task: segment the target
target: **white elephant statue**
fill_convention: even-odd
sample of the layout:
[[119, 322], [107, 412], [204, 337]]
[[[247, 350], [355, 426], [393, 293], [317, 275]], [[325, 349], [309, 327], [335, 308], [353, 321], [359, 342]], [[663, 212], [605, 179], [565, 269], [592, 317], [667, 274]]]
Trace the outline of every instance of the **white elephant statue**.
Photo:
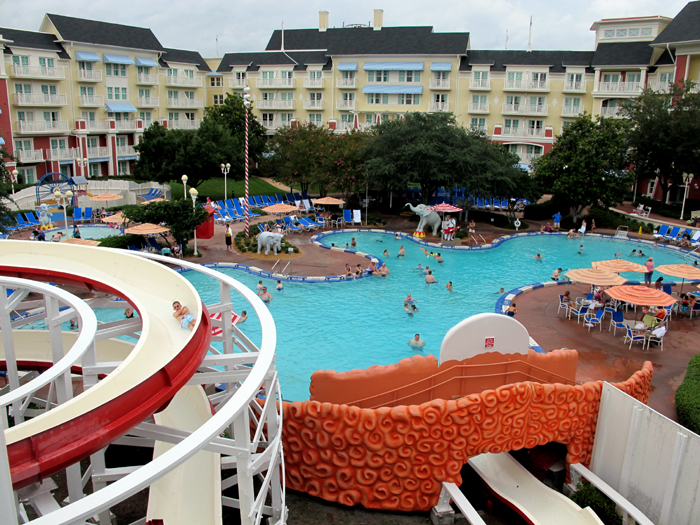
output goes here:
[[265, 248], [265, 255], [268, 255], [270, 248], [273, 248], [274, 255], [277, 255], [279, 249], [281, 251], [282, 234], [270, 232], [263, 232], [258, 235], [258, 242], [257, 253], [259, 254], [263, 245]]
[[441, 224], [441, 219], [439, 215], [436, 211], [428, 209], [428, 206], [421, 204], [414, 206], [408, 202], [405, 206], [408, 206], [415, 213], [419, 215], [420, 219], [417, 227], [413, 234], [415, 237], [422, 238], [426, 236], [424, 231], [426, 227], [432, 227], [434, 237], [438, 235], [438, 230]]
[[51, 218], [48, 214], [48, 205], [42, 203], [39, 208], [40, 208], [39, 215], [40, 229], [48, 229], [52, 228], [52, 222]]

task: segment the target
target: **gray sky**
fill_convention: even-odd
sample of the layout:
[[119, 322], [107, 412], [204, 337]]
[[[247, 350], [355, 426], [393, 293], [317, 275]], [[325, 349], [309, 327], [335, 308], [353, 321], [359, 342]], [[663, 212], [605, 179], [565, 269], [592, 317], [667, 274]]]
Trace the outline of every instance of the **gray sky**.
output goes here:
[[375, 0], [336, 1], [320, 0], [238, 0], [231, 2], [208, 0], [152, 0], [136, 2], [129, 0], [116, 1], [76, 0], [0, 0], [0, 26], [37, 31], [45, 12], [150, 28], [165, 47], [196, 50], [206, 57], [216, 57], [216, 35], [219, 39], [219, 57], [226, 52], [263, 50], [274, 28], [279, 29], [283, 21], [286, 29], [317, 28], [319, 10], [329, 10], [331, 27], [340, 27], [345, 23], [368, 23], [373, 19], [373, 9], [384, 9], [384, 26], [432, 25], [436, 32], [470, 32], [472, 49], [503, 49], [508, 29], [508, 49], [523, 49], [527, 46], [529, 17], [533, 16], [533, 49], [593, 50], [594, 34], [589, 30], [592, 23], [602, 18], [659, 15], [673, 17], [687, 4], [686, 0], [592, 0], [588, 1], [560, 0], [454, 0], [450, 2], [439, 1]]

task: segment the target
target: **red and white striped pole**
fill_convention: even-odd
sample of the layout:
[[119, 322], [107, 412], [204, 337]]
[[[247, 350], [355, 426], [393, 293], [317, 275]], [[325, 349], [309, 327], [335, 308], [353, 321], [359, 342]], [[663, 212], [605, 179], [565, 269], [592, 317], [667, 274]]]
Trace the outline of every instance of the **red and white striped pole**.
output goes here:
[[249, 238], [249, 226], [250, 206], [248, 201], [249, 197], [249, 146], [248, 127], [250, 100], [250, 89], [247, 85], [244, 89], [245, 124], [245, 201], [244, 205], [245, 217], [245, 236]]

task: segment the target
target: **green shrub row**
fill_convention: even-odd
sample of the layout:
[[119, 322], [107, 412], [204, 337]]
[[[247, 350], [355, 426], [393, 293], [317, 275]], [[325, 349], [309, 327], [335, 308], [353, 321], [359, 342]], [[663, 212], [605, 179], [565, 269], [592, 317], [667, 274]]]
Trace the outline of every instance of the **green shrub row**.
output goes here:
[[697, 434], [700, 434], [700, 354], [696, 354], [691, 359], [688, 365], [684, 381], [677, 389], [675, 399], [679, 423]]
[[641, 226], [643, 233], [652, 234], [655, 226], [651, 223], [647, 223], [634, 219], [628, 217], [599, 206], [592, 206], [589, 210], [588, 216], [584, 216], [590, 229], [591, 220], [595, 220], [597, 228], [606, 228], [615, 229], [619, 226], [627, 226], [630, 232], [638, 232]]
[[[239, 252], [243, 254], [247, 252], [257, 253], [257, 249], [258, 245], [257, 240], [257, 234], [253, 234], [249, 237], [245, 238], [245, 232], [241, 231], [236, 234], [234, 238], [234, 244]], [[294, 253], [299, 253], [299, 248], [288, 242], [283, 237], [281, 244], [281, 252], [286, 253], [290, 247], [292, 248]], [[267, 221], [272, 229], [275, 225], [274, 221]], [[265, 253], [262, 249], [260, 253]]]
[[[530, 204], [525, 207], [523, 214], [524, 219], [544, 221], [551, 221], [554, 214], [558, 211], [562, 211], [561, 205], [553, 200], [549, 200], [544, 202]], [[563, 214], [568, 213], [568, 210], [564, 209]]]
[[576, 493], [571, 496], [572, 501], [573, 501], [582, 508], [589, 507], [593, 510], [605, 525], [622, 525], [622, 517], [617, 513], [615, 503], [593, 485], [589, 483], [579, 482], [576, 488]]
[[113, 236], [102, 239], [99, 245], [101, 247], [128, 249], [129, 244], [139, 247], [147, 242], [142, 235], [126, 234], [122, 235]]
[[[514, 224], [510, 221], [506, 215], [482, 210], [470, 210], [468, 216], [468, 220], [473, 220], [478, 223], [489, 223], [497, 227], [506, 229], [515, 230]], [[458, 230], [456, 236], [459, 238], [467, 237], [469, 230], [463, 227]], [[529, 228], [528, 222], [521, 220], [520, 231]]]

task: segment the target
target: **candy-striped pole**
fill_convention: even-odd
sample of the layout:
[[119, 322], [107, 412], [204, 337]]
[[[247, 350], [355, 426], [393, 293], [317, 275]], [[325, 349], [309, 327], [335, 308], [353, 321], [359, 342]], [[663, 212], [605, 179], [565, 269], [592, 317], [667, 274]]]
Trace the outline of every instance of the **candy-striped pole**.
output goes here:
[[249, 93], [250, 89], [247, 85], [244, 89], [245, 123], [245, 162], [244, 166], [245, 178], [245, 200], [244, 204], [245, 218], [245, 236], [249, 238], [249, 227], [250, 207], [248, 199], [249, 199], [249, 122], [248, 124], [249, 117], [250, 97]]

